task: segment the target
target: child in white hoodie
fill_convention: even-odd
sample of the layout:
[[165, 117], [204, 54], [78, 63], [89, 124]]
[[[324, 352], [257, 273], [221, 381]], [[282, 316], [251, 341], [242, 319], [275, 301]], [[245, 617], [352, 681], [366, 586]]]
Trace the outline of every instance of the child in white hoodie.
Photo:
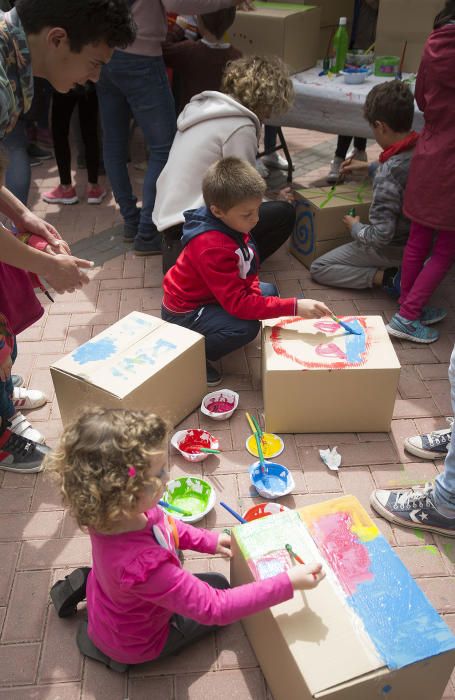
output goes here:
[[[293, 87], [287, 68], [283, 62], [276, 57], [247, 56], [230, 63], [225, 70], [221, 91], [206, 91], [194, 96], [179, 116], [177, 123], [177, 130], [167, 163], [158, 179], [153, 221], [164, 238], [163, 259], [163, 272], [167, 271], [174, 263], [177, 256], [184, 219], [183, 212], [188, 209], [196, 209], [203, 205], [202, 180], [209, 167], [215, 162], [223, 158], [232, 156], [246, 160], [254, 166], [262, 121], [270, 117], [287, 111], [293, 100]], [[262, 262], [283, 244], [293, 230], [295, 219], [294, 207], [286, 202], [268, 202], [261, 205], [258, 225], [251, 231], [254, 237], [256, 227], [264, 244], [258, 252]]]

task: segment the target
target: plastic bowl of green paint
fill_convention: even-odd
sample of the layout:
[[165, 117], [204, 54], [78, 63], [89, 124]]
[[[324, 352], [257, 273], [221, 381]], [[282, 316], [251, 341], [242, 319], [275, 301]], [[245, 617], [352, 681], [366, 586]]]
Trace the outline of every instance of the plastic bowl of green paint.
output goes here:
[[198, 521], [207, 515], [214, 506], [216, 501], [216, 496], [215, 491], [209, 483], [196, 477], [188, 477], [179, 478], [168, 482], [166, 491], [162, 497], [162, 500], [169, 504], [188, 512], [192, 514], [188, 516], [184, 516], [173, 510], [163, 508], [168, 514], [185, 522], [193, 523]]

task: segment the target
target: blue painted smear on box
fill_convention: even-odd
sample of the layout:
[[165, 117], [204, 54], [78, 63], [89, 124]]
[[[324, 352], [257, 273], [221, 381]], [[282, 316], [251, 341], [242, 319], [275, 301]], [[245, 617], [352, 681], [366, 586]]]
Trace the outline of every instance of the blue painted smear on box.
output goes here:
[[116, 347], [114, 341], [109, 338], [101, 338], [99, 339], [90, 341], [84, 344], [72, 353], [72, 359], [80, 365], [88, 364], [90, 362], [94, 362], [104, 360], [108, 358], [116, 352]]
[[412, 578], [399, 558], [390, 547], [384, 537], [380, 536], [362, 544], [368, 551], [370, 559], [370, 570], [373, 575], [370, 580], [358, 584], [354, 593], [346, 599], [362, 620], [368, 633], [380, 654], [390, 669], [399, 668], [455, 648], [455, 637]]
[[349, 325], [356, 330], [360, 331], [360, 335], [354, 334], [348, 334], [345, 336], [346, 348], [346, 356], [349, 363], [357, 364], [364, 362], [364, 355], [366, 348], [366, 339], [364, 329], [357, 319], [349, 322]]

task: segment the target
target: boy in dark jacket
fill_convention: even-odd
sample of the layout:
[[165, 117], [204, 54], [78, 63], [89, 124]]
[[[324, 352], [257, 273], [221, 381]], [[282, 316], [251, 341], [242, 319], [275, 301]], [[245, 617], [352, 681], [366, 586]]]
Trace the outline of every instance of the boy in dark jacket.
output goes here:
[[220, 160], [211, 166], [204, 177], [202, 188], [205, 205], [199, 209], [186, 211], [182, 240], [183, 250], [176, 263], [167, 273], [163, 282], [163, 294], [162, 319], [194, 330], [205, 336], [208, 386], [213, 386], [221, 382], [221, 376], [211, 363], [252, 341], [258, 333], [262, 319], [296, 315], [306, 318], [318, 318], [332, 314], [327, 306], [321, 302], [308, 299], [280, 298], [274, 285], [260, 282], [258, 276], [259, 259], [256, 246], [261, 241], [254, 241], [249, 232], [257, 224], [259, 207], [265, 190], [265, 183], [253, 166], [240, 159], [231, 157]]
[[364, 172], [373, 178], [373, 198], [369, 213], [369, 223], [362, 223], [357, 216], [344, 216], [344, 222], [354, 240], [331, 251], [314, 261], [311, 267], [312, 278], [319, 283], [337, 287], [361, 289], [382, 286], [396, 298], [399, 294], [399, 278], [398, 271], [411, 224], [402, 211], [404, 194], [410, 165], [418, 135], [411, 130], [414, 113], [414, 97], [409, 87], [400, 81], [394, 80], [376, 86], [370, 91], [365, 102], [364, 115], [370, 124], [377, 142], [383, 149], [378, 162], [369, 164], [353, 160], [345, 162], [342, 167], [343, 173]]

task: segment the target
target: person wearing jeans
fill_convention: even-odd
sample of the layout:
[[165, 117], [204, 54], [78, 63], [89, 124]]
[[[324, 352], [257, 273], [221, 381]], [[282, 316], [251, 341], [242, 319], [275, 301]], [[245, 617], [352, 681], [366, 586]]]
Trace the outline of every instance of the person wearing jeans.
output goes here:
[[[455, 537], [455, 445], [453, 439], [449, 443], [443, 472], [436, 477], [434, 483], [428, 483], [423, 487], [389, 491], [383, 490], [375, 490], [372, 494], [370, 499], [372, 507], [381, 515], [391, 522], [407, 527], [417, 528], [432, 531], [450, 537]], [[455, 346], [451, 356], [449, 370], [452, 410], [455, 415]]]

